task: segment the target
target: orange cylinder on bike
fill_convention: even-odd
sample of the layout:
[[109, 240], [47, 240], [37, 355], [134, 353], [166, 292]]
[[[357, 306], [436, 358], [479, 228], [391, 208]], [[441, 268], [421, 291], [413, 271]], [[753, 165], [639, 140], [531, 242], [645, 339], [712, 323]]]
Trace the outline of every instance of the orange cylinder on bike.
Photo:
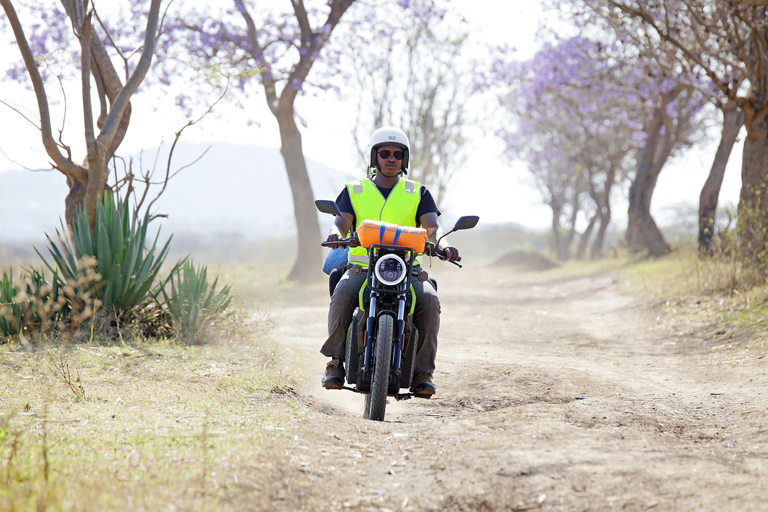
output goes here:
[[358, 237], [361, 245], [367, 248], [374, 244], [395, 245], [411, 248], [419, 254], [423, 253], [427, 239], [427, 234], [426, 230], [422, 228], [408, 227], [372, 220], [364, 220], [360, 225], [357, 230]]

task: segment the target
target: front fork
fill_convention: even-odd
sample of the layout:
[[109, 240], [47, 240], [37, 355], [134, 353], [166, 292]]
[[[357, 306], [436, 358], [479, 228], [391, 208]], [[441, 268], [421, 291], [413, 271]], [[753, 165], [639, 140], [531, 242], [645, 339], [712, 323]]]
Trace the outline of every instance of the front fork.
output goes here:
[[[395, 340], [392, 351], [392, 362], [390, 370], [393, 375], [398, 375], [402, 357], [402, 352], [404, 344], [405, 318], [405, 311], [406, 301], [403, 297], [398, 304], [398, 313], [395, 325], [394, 334]], [[371, 297], [369, 308], [369, 315], [366, 321], [366, 335], [364, 356], [363, 371], [366, 375], [371, 373], [371, 363], [373, 347], [373, 342], [377, 328], [377, 302], [375, 297]]]

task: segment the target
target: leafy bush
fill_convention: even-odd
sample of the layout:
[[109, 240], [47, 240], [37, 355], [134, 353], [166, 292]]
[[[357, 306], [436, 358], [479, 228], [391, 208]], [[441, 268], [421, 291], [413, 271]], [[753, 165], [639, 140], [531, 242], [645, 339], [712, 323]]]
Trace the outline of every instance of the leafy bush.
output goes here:
[[58, 242], [47, 236], [49, 243], [48, 250], [53, 258], [55, 267], [46, 261], [46, 265], [61, 277], [61, 283], [77, 282], [82, 275], [80, 262], [87, 258], [95, 258], [96, 266], [101, 277], [99, 281], [93, 281], [79, 291], [85, 294], [92, 294], [100, 300], [103, 306], [126, 312], [145, 302], [169, 250], [170, 239], [157, 252], [158, 233], [151, 245], [147, 249], [147, 230], [150, 222], [149, 211], [140, 220], [127, 204], [119, 199], [115, 200], [111, 194], [104, 194], [103, 200], [98, 203], [95, 224], [92, 230], [87, 210], [80, 208], [73, 224], [73, 241], [56, 231]]
[[184, 261], [175, 267], [166, 281], [157, 287], [153, 294], [160, 307], [169, 315], [171, 324], [176, 334], [187, 339], [196, 338], [206, 324], [225, 310], [231, 303], [231, 286], [225, 286], [217, 291], [218, 277], [210, 285], [208, 281], [207, 268], [204, 264], [196, 269], [191, 261]]

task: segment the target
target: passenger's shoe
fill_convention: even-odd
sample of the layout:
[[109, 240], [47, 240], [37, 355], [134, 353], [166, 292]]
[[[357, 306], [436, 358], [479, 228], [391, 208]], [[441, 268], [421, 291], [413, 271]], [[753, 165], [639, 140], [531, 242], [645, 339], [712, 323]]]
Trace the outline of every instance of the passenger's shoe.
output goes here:
[[436, 387], [432, 381], [432, 373], [418, 373], [414, 377], [410, 388], [410, 392], [419, 397], [427, 398], [436, 393]]
[[322, 386], [327, 389], [342, 389], [344, 384], [345, 374], [342, 361], [333, 358], [326, 366], [325, 374], [322, 380]]

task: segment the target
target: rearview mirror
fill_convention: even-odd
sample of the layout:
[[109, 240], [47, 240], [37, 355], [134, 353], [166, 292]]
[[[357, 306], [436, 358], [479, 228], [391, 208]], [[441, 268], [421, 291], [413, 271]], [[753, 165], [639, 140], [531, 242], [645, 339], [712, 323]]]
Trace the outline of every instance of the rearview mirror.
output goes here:
[[322, 213], [330, 214], [340, 218], [344, 220], [349, 226], [353, 234], [355, 232], [355, 228], [349, 220], [343, 216], [337, 205], [334, 201], [328, 200], [316, 200], [315, 203], [318, 210]]
[[318, 210], [323, 213], [330, 214], [336, 216], [341, 216], [341, 213], [337, 206], [335, 202], [330, 200], [316, 200], [315, 203]]
[[470, 229], [476, 226], [479, 220], [479, 216], [461, 216], [457, 221], [455, 225], [451, 231], [456, 231], [461, 230]]

